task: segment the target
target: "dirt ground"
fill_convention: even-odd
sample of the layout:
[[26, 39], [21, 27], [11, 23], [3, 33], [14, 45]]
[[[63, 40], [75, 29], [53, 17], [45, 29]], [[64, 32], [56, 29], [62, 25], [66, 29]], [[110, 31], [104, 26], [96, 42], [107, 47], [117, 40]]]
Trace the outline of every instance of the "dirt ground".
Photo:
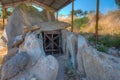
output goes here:
[[[0, 39], [0, 63], [1, 65], [2, 61], [2, 60], [4, 56], [7, 52], [7, 48], [6, 47], [2, 47], [4, 46], [1, 41]], [[0, 28], [0, 37], [1, 39], [1, 36], [3, 32], [2, 28], [1, 30]]]

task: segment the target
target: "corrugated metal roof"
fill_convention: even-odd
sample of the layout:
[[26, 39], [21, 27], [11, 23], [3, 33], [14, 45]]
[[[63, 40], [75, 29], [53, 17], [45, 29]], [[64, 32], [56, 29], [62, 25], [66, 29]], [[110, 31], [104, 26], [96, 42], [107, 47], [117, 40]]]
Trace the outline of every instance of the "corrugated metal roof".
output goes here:
[[0, 0], [1, 4], [5, 6], [12, 6], [18, 3], [25, 2], [29, 2], [37, 4], [40, 6], [45, 7], [43, 8], [48, 8], [52, 10], [57, 11], [61, 9], [72, 2], [72, 0]]

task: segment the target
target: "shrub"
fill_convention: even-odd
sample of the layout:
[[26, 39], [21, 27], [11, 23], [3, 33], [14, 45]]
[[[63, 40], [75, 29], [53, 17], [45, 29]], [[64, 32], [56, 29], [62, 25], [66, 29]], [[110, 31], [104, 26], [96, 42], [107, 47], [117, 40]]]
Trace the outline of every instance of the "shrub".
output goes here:
[[89, 20], [88, 17], [81, 17], [83, 18], [78, 18], [74, 20], [74, 28], [76, 29], [80, 29], [81, 27], [85, 27]]
[[98, 45], [100, 46], [96, 46], [96, 49], [101, 52], [106, 52], [106, 47], [103, 45]]

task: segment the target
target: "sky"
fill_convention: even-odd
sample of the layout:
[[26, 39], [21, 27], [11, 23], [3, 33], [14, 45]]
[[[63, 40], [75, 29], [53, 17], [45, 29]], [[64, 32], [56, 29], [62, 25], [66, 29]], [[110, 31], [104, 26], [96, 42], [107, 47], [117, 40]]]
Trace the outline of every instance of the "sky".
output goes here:
[[[98, 0], [75, 0], [74, 6], [75, 4], [75, 10], [80, 9], [84, 11], [92, 11], [90, 10], [95, 11], [96, 11], [96, 1]], [[117, 7], [114, 0], [100, 0], [100, 12], [105, 14], [109, 11], [112, 10], [116, 10], [117, 8]], [[72, 8], [72, 4], [70, 4], [64, 8], [58, 12], [60, 13], [58, 14], [62, 14], [66, 15], [70, 14], [70, 12]]]

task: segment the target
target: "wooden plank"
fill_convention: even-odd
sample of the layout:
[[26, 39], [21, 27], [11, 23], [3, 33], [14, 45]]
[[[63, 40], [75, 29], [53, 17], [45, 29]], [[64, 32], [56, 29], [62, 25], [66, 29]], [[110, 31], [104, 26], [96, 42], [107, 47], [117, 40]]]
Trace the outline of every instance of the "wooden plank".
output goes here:
[[[44, 47], [45, 47], [45, 52], [48, 52], [49, 53], [50, 52], [51, 54], [54, 54], [54, 52], [56, 52], [56, 51], [58, 52], [61, 53], [61, 45], [60, 44], [61, 44], [61, 40], [60, 40], [61, 38], [60, 37], [61, 37], [61, 31], [59, 30], [58, 31], [46, 31], [42, 33], [44, 34]], [[45, 39], [47, 39], [50, 41], [47, 45]], [[52, 32], [58, 32], [59, 34], [57, 34]], [[57, 42], [54, 41], [58, 39], [58, 41]], [[56, 35], [55, 37], [54, 35]], [[57, 43], [57, 42], [59, 42]], [[51, 47], [49, 48], [49, 47]], [[50, 34], [51, 33], [51, 34]]]
[[50, 22], [52, 21], [50, 13], [51, 12], [47, 10], [47, 15], [49, 23]]
[[51, 10], [49, 11], [55, 12], [57, 10], [51, 7], [47, 4], [46, 4], [41, 1], [38, 1], [40, 2], [33, 0], [35, 1], [31, 1], [44, 9]]
[[44, 31], [45, 34], [60, 34], [60, 30], [55, 30], [57, 31]]
[[4, 3], [5, 8], [8, 8], [12, 6], [13, 7], [14, 7], [22, 3], [27, 3], [29, 1], [25, 0], [22, 0], [24, 1], [18, 1], [5, 4]]
[[30, 27], [24, 28], [24, 33], [27, 33], [31, 31], [32, 32], [40, 29], [41, 28], [37, 26], [34, 26]]
[[52, 49], [48, 49], [45, 51], [59, 51], [59, 49], [54, 49], [50, 50]]

